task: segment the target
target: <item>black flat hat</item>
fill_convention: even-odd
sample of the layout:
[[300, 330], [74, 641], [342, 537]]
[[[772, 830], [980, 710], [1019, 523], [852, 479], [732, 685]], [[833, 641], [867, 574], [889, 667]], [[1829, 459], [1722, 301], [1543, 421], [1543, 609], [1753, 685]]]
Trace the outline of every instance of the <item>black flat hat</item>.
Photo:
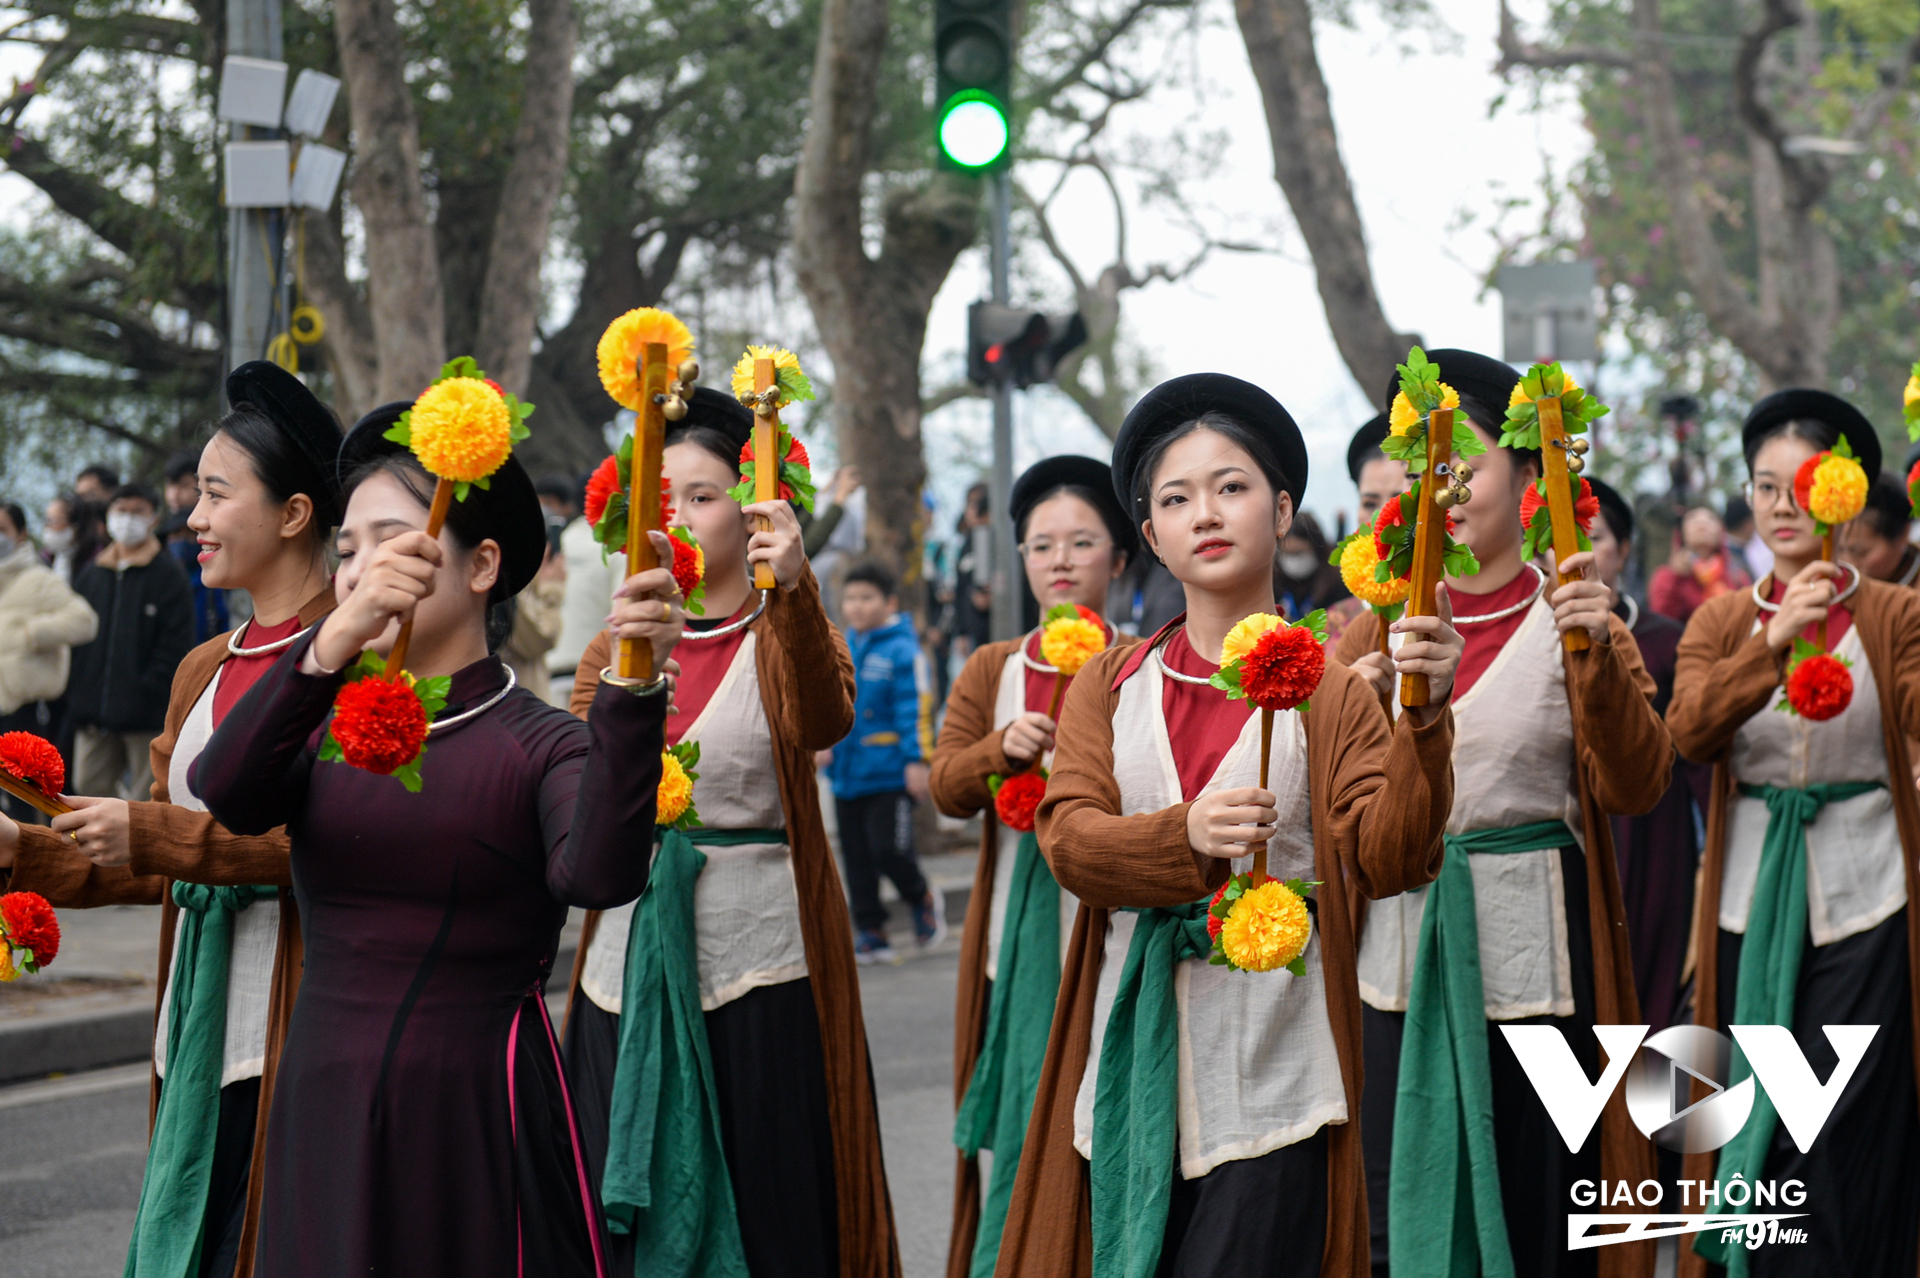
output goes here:
[[316, 522], [327, 529], [339, 524], [342, 506], [335, 462], [342, 441], [341, 430], [336, 415], [293, 374], [270, 361], [249, 361], [230, 372], [225, 381], [226, 398], [231, 408], [251, 407], [273, 422], [296, 446], [301, 457], [310, 464], [299, 490], [306, 492], [316, 505]]
[[1299, 428], [1285, 408], [1270, 393], [1244, 380], [1220, 373], [1196, 373], [1174, 378], [1153, 388], [1137, 402], [1123, 423], [1113, 449], [1112, 486], [1124, 509], [1133, 511], [1132, 492], [1139, 468], [1155, 440], [1211, 411], [1233, 418], [1270, 441], [1297, 513], [1307, 486], [1308, 456]]
[[[537, 574], [548, 546], [546, 519], [531, 479], [517, 458], [511, 455], [488, 480], [488, 488], [470, 487], [465, 502], [454, 503], [463, 530], [475, 530], [478, 536], [495, 540], [502, 548], [502, 573], [506, 596], [517, 595]], [[337, 471], [342, 483], [363, 463], [386, 455], [409, 452], [407, 447], [383, 436], [412, 405], [411, 401], [387, 403], [367, 413], [349, 430], [339, 449]]]
[[1850, 403], [1828, 392], [1809, 388], [1787, 388], [1765, 396], [1752, 407], [1742, 428], [1743, 450], [1751, 449], [1759, 439], [1775, 428], [1789, 421], [1806, 420], [1824, 423], [1846, 439], [1852, 452], [1870, 478], [1880, 474], [1883, 462], [1883, 450], [1878, 434], [1864, 415]]
[[689, 401], [687, 414], [680, 420], [666, 422], [666, 434], [671, 435], [678, 431], [700, 427], [711, 429], [724, 434], [735, 446], [735, 456], [749, 444], [755, 418], [752, 411], [729, 394], [707, 387], [698, 387]]
[[1018, 530], [1042, 498], [1065, 485], [1083, 489], [1093, 494], [1093, 503], [1116, 546], [1131, 558], [1136, 553], [1138, 534], [1116, 496], [1111, 466], [1089, 457], [1069, 454], [1046, 458], [1030, 467], [1015, 481], [1009, 498], [1014, 528]]
[[[1521, 374], [1506, 363], [1478, 353], [1454, 348], [1426, 350], [1426, 359], [1439, 367], [1439, 379], [1462, 395], [1473, 398], [1488, 408], [1497, 419], [1504, 416], [1513, 387], [1521, 380]], [[1382, 404], [1389, 409], [1401, 386], [1397, 372], [1390, 376]]]
[[1349, 474], [1353, 484], [1358, 485], [1363, 466], [1377, 454], [1384, 456], [1380, 449], [1389, 432], [1389, 421], [1387, 413], [1382, 411], [1356, 430], [1349, 443], [1346, 457]]
[[1635, 519], [1631, 506], [1620, 492], [1605, 481], [1589, 476], [1584, 476], [1604, 512], [1611, 511], [1627, 530], [1626, 539], [1630, 541], [1634, 537]]

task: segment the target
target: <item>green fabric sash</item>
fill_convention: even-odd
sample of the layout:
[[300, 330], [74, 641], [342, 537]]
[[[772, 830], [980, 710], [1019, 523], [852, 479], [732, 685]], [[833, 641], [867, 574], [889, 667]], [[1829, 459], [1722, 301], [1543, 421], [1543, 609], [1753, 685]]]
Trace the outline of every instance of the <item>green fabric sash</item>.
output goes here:
[[996, 979], [991, 989], [984, 1042], [957, 1116], [954, 1141], [969, 1158], [985, 1147], [995, 1153], [972, 1256], [970, 1278], [990, 1278], [994, 1269], [1018, 1163], [1046, 1049], [1061, 977], [1060, 890], [1031, 831], [1019, 839], [1009, 889]]
[[635, 1272], [653, 1278], [748, 1278], [721, 1136], [718, 1100], [698, 983], [694, 888], [708, 857], [697, 847], [787, 842], [786, 830], [663, 830], [648, 885], [635, 905], [627, 947], [602, 1199], [610, 1231], [635, 1235]]
[[1094, 1278], [1152, 1278], [1157, 1267], [1165, 1231], [1177, 1150], [1178, 1028], [1173, 976], [1178, 961], [1207, 956], [1211, 949], [1206, 901], [1170, 909], [1140, 909], [1101, 1046], [1095, 1096], [1091, 1177]]
[[[1793, 1026], [1797, 984], [1808, 921], [1806, 828], [1826, 805], [1886, 787], [1880, 782], [1828, 783], [1802, 788], [1739, 784], [1740, 794], [1765, 801], [1769, 813], [1737, 976], [1734, 1024]], [[1720, 1153], [1717, 1173], [1722, 1184], [1739, 1174], [1750, 1183], [1760, 1178], [1778, 1121], [1778, 1112], [1763, 1088], [1756, 1088], [1749, 1120]], [[1743, 1246], [1723, 1244], [1717, 1229], [1695, 1236], [1694, 1251], [1727, 1269], [1729, 1278], [1746, 1278], [1751, 1253]], [[1728, 1088], [1751, 1076], [1751, 1066], [1736, 1044], [1732, 1054]]]
[[192, 1278], [200, 1269], [204, 1226], [218, 1124], [224, 1058], [228, 984], [235, 916], [258, 900], [278, 896], [273, 886], [214, 887], [175, 881], [172, 891], [182, 922], [172, 966], [166, 1044], [167, 1075], [162, 1086], [137, 1213], [124, 1270], [125, 1278]]
[[1439, 876], [1427, 892], [1408, 997], [1398, 1081], [1389, 1184], [1389, 1238], [1395, 1278], [1513, 1278], [1515, 1271], [1506, 1232], [1493, 1137], [1491, 1088], [1484, 992], [1479, 957], [1475, 889], [1467, 854], [1511, 854], [1558, 849], [1577, 842], [1565, 822], [1556, 820], [1445, 836], [1445, 854]]

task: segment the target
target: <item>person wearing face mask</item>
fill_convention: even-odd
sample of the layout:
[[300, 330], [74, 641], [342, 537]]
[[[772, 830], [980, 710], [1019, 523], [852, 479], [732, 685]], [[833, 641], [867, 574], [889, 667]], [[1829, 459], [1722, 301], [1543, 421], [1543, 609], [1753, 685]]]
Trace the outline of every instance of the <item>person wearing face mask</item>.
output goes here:
[[[89, 643], [98, 631], [98, 619], [90, 606], [50, 569], [43, 566], [27, 534], [25, 513], [17, 504], [0, 503], [0, 733], [22, 730], [49, 737], [54, 734], [54, 706], [67, 687], [72, 645]], [[24, 819], [32, 809], [8, 797], [0, 806]]]
[[147, 749], [164, 725], [175, 669], [193, 645], [192, 586], [155, 536], [160, 499], [145, 485], [124, 484], [113, 492], [105, 521], [111, 543], [75, 575], [74, 587], [101, 619], [95, 640], [75, 650], [68, 690], [71, 721], [76, 731], [74, 769], [70, 784], [75, 793], [145, 800], [154, 781]]
[[1286, 537], [1281, 542], [1275, 558], [1274, 588], [1281, 615], [1290, 621], [1297, 620], [1316, 610], [1323, 610], [1351, 596], [1345, 586], [1337, 567], [1328, 561], [1330, 546], [1312, 513], [1301, 512]]

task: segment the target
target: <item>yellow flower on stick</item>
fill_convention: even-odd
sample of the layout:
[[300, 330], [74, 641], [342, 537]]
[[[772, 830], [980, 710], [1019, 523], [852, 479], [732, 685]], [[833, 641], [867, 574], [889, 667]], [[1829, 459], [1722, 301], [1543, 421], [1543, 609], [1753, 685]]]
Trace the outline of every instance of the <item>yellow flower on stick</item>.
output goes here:
[[1390, 577], [1384, 582], [1376, 580], [1376, 568], [1379, 563], [1378, 548], [1370, 530], [1364, 528], [1361, 532], [1348, 538], [1339, 553], [1338, 564], [1343, 581], [1353, 596], [1370, 607], [1385, 608], [1404, 603], [1411, 594], [1411, 579], [1403, 577]]
[[1041, 633], [1040, 646], [1042, 659], [1054, 667], [1063, 676], [1070, 678], [1078, 673], [1091, 658], [1106, 649], [1106, 632], [1094, 613], [1079, 605], [1063, 604], [1050, 609]]
[[614, 320], [603, 333], [596, 350], [599, 375], [604, 388], [617, 403], [637, 413], [644, 406], [644, 388], [641, 382], [639, 365], [648, 344], [658, 343], [667, 346], [667, 367], [676, 369], [691, 356], [695, 341], [688, 327], [670, 313], [656, 308], [640, 308], [628, 312]]
[[700, 824], [693, 802], [699, 747], [697, 743], [684, 742], [664, 749], [661, 758], [661, 775], [656, 794], [656, 825], [665, 828], [689, 829]]
[[1303, 895], [1310, 885], [1296, 879], [1284, 881], [1267, 879], [1255, 885], [1248, 875], [1235, 875], [1218, 891], [1210, 905], [1208, 925], [1215, 942], [1210, 962], [1235, 970], [1265, 972], [1285, 968], [1297, 975], [1304, 975], [1304, 954], [1311, 936], [1311, 920]]
[[1270, 614], [1255, 613], [1244, 618], [1231, 629], [1225, 639], [1219, 665], [1226, 666], [1248, 655], [1265, 634], [1286, 624], [1283, 618]]
[[457, 375], [435, 383], [418, 397], [411, 410], [410, 447], [427, 472], [458, 484], [475, 484], [489, 477], [505, 463], [512, 449], [514, 417], [500, 391], [483, 379]]
[[[744, 403], [751, 401], [756, 394], [755, 365], [758, 359], [771, 359], [775, 369], [776, 408], [785, 408], [798, 399], [811, 399], [810, 384], [804, 377], [797, 357], [792, 351], [782, 348], [750, 344], [732, 369], [731, 388], [735, 398]], [[797, 375], [801, 384], [806, 382], [809, 394], [797, 394], [800, 385], [794, 380]], [[781, 370], [790, 370], [783, 378]]]
[[[1420, 423], [1422, 414], [1414, 408], [1404, 391], [1397, 392], [1390, 408], [1389, 417], [1390, 432], [1397, 436], [1407, 436]], [[1439, 385], [1441, 396], [1440, 407], [1444, 409], [1457, 409], [1460, 403], [1458, 391], [1442, 381]]]

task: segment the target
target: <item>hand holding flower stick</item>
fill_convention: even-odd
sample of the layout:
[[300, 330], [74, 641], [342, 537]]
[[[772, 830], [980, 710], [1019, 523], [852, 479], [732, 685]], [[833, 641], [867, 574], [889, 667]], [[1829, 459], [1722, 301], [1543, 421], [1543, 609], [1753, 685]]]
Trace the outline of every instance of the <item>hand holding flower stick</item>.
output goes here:
[[[1522, 502], [1523, 558], [1531, 559], [1539, 555], [1543, 535], [1549, 540], [1559, 586], [1576, 579], [1556, 569], [1575, 554], [1592, 549], [1588, 529], [1599, 508], [1585, 479], [1574, 482], [1585, 468], [1589, 442], [1581, 437], [1590, 423], [1611, 411], [1595, 397], [1585, 392], [1557, 362], [1533, 365], [1512, 388], [1500, 445], [1537, 450], [1542, 457], [1542, 475]], [[1591, 638], [1583, 629], [1570, 629], [1563, 634], [1564, 651], [1577, 652], [1589, 649]], [[1547, 515], [1547, 528], [1538, 527], [1542, 507]]]
[[[743, 507], [780, 500], [795, 500], [807, 511], [813, 510], [815, 494], [807, 452], [780, 420], [779, 410], [794, 402], [814, 399], [814, 393], [793, 352], [780, 348], [750, 345], [733, 369], [732, 386], [736, 398], [754, 412], [755, 420], [749, 443], [741, 456], [742, 483], [729, 492]], [[764, 560], [754, 564], [754, 588], [765, 591], [774, 589], [778, 583], [772, 563]], [[772, 532], [772, 518], [755, 515], [756, 532]]]

